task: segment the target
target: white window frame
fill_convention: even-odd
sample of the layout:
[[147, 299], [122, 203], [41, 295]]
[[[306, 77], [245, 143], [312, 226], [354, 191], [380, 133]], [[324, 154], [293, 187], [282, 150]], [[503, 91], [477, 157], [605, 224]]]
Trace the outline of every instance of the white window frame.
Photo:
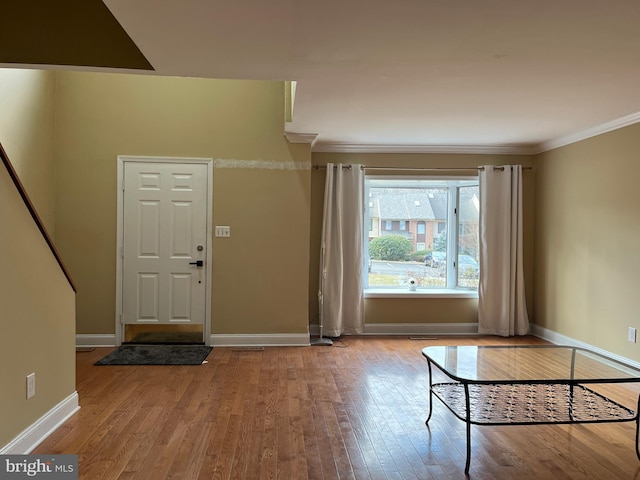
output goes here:
[[[426, 188], [448, 188], [448, 211], [446, 224], [447, 238], [447, 259], [446, 286], [440, 287], [419, 288], [415, 291], [410, 292], [404, 286], [374, 287], [368, 287], [368, 268], [363, 268], [363, 285], [365, 298], [389, 298], [425, 296], [436, 297], [477, 298], [477, 289], [457, 286], [457, 265], [459, 225], [458, 221], [459, 187], [478, 185], [478, 177], [472, 176], [458, 176], [454, 177], [434, 176], [389, 176], [365, 175], [365, 198], [371, 196], [370, 188], [373, 182], [380, 182], [387, 186], [392, 186], [397, 180], [399, 188], [408, 187], [407, 182], [413, 181], [412, 187], [422, 186]], [[369, 235], [363, 235], [364, 256], [368, 264], [369, 254], [368, 248], [369, 242]], [[369, 208], [365, 208], [364, 221], [366, 226], [370, 220]], [[451, 236], [449, 232], [456, 232]]]

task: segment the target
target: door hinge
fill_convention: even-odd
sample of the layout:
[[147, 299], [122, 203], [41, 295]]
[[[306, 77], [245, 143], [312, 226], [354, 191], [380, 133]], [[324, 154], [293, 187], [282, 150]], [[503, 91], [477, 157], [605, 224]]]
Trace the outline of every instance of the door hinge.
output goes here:
[[124, 325], [124, 318], [122, 313], [119, 314], [120, 320], [120, 324], [123, 325]]
[[124, 246], [122, 246], [121, 249], [121, 258], [125, 259], [124, 258]]

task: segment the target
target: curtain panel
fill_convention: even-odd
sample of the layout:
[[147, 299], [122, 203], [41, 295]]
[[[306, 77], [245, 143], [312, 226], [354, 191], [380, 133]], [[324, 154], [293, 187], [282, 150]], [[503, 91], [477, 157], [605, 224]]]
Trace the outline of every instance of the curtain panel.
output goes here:
[[479, 333], [503, 336], [526, 335], [529, 331], [529, 321], [526, 307], [523, 262], [522, 166], [518, 165], [497, 167], [491, 166], [481, 167], [479, 175], [480, 199], [480, 274], [478, 309]]
[[331, 337], [337, 337], [344, 333], [355, 334], [363, 333], [364, 327], [364, 299], [362, 279], [363, 257], [364, 174], [362, 166], [358, 164], [348, 165], [328, 163], [326, 173], [321, 249], [319, 305], [320, 309], [320, 331]]

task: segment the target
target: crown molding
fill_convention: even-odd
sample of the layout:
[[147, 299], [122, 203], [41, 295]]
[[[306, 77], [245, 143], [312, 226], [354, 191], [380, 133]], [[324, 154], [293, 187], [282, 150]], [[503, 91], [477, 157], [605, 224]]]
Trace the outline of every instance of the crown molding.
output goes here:
[[410, 145], [355, 144], [339, 143], [317, 143], [312, 150], [313, 152], [330, 153], [430, 153], [453, 154], [492, 154], [515, 155], [532, 155], [536, 153], [536, 145], [422, 145], [418, 144]]
[[631, 125], [635, 124], [640, 122], [640, 112], [634, 113], [602, 124], [576, 133], [561, 137], [545, 142], [540, 143], [535, 153], [537, 154], [584, 140]]
[[535, 155], [635, 124], [640, 123], [640, 111], [569, 135], [536, 144], [472, 145], [390, 144], [358, 144], [334, 142], [316, 142], [318, 134], [285, 132], [285, 136], [290, 143], [306, 143], [312, 145], [312, 152], [317, 153], [425, 153], [452, 154], [482, 154], [515, 155]]
[[318, 135], [317, 133], [305, 133], [285, 132], [284, 135], [289, 143], [300, 144], [309, 144], [313, 145]]

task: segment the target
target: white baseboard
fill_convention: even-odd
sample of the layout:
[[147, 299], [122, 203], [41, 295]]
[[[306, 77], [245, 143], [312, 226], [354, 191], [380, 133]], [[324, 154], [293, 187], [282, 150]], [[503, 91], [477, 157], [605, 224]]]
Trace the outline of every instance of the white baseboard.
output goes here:
[[15, 454], [28, 454], [60, 426], [69, 418], [80, 409], [78, 401], [78, 393], [74, 392], [26, 429], [8, 444], [0, 449], [0, 455]]
[[[308, 334], [211, 334], [209, 345], [214, 346], [227, 346], [231, 347], [254, 346], [308, 346], [310, 343]], [[78, 334], [76, 337], [76, 345], [79, 347], [109, 347], [117, 345], [115, 334]]]
[[587, 349], [636, 368], [640, 368], [640, 363], [636, 361], [627, 358], [592, 345], [558, 333], [535, 324], [530, 324], [530, 333], [533, 335], [555, 344], [579, 347]]
[[76, 334], [76, 346], [81, 347], [111, 347], [117, 345], [116, 338], [116, 334]]
[[385, 324], [365, 324], [365, 328], [364, 335], [478, 335], [478, 323], [387, 323]]
[[[478, 335], [478, 323], [386, 323], [384, 324], [365, 324], [363, 335], [464, 335]], [[311, 336], [319, 336], [319, 324], [310, 324], [310, 330]]]
[[298, 333], [294, 334], [212, 334], [210, 337], [210, 345], [216, 347], [237, 347], [260, 346], [310, 346], [310, 339], [308, 333]]

